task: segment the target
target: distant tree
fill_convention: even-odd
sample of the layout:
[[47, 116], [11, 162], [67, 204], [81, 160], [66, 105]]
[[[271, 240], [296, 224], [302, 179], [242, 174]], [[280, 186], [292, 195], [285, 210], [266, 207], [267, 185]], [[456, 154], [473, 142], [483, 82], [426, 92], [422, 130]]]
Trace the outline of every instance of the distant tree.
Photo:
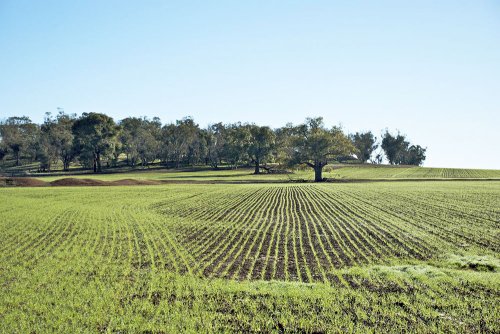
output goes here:
[[25, 149], [26, 157], [30, 163], [37, 161], [40, 153], [40, 141], [41, 133], [39, 124], [31, 123], [27, 128], [25, 135], [26, 143], [27, 145]]
[[361, 162], [364, 163], [369, 160], [372, 154], [378, 147], [376, 143], [376, 138], [371, 131], [366, 132], [362, 133], [357, 132], [354, 134], [348, 135], [357, 150], [356, 155]]
[[387, 158], [390, 164], [394, 164], [421, 165], [426, 158], [425, 153], [427, 148], [423, 148], [419, 145], [411, 145], [409, 141], [407, 141], [405, 136], [399, 133], [395, 136], [391, 134], [386, 130], [386, 131], [382, 138], [382, 144], [381, 146], [384, 151]]
[[119, 123], [122, 129], [119, 137], [122, 152], [126, 154], [127, 160], [127, 164], [134, 166], [139, 162], [144, 166], [153, 161], [159, 156], [161, 133], [161, 122], [157, 117], [150, 121], [147, 117], [140, 118], [130, 117], [123, 120]]
[[408, 165], [417, 165], [417, 166], [421, 165], [426, 158], [426, 148], [423, 148], [419, 145], [411, 145], [405, 152], [402, 159], [402, 163]]
[[317, 118], [308, 118], [305, 123], [296, 127], [290, 141], [291, 146], [290, 155], [291, 153], [290, 162], [294, 164], [304, 164], [314, 169], [315, 173], [315, 182], [319, 182], [323, 181], [322, 173], [323, 167], [327, 165], [329, 161], [338, 157], [353, 154], [356, 149], [348, 138], [339, 127], [335, 127], [328, 129], [324, 126], [323, 119], [319, 117]]
[[239, 163], [245, 160], [247, 161], [248, 155], [248, 148], [250, 140], [250, 132], [248, 128], [239, 123], [233, 123], [225, 126], [225, 139], [223, 151], [223, 155], [226, 160], [232, 167], [236, 169]]
[[265, 126], [238, 123], [228, 124], [216, 123], [202, 130], [190, 116], [163, 126], [158, 118], [134, 117], [124, 118], [117, 126], [112, 119], [104, 114], [92, 113], [84, 113], [78, 118], [74, 115], [67, 115], [61, 109], [55, 118], [49, 112], [41, 126], [35, 124], [27, 117], [11, 117], [0, 123], [0, 160], [10, 156], [19, 166], [23, 160], [40, 161], [40, 169], [50, 171], [53, 164], [62, 160], [64, 170], [68, 170], [71, 162], [77, 158], [79, 163], [85, 168], [93, 168], [94, 172], [102, 171], [102, 159], [106, 159], [107, 165], [116, 165], [121, 154], [126, 154], [128, 165], [142, 164], [144, 166], [160, 158], [163, 163], [173, 162], [176, 168], [182, 164], [193, 165], [204, 163], [215, 168], [225, 163], [235, 168], [241, 164], [252, 164], [255, 168], [254, 173], [259, 174], [262, 168], [268, 169], [267, 163], [272, 161], [281, 164], [303, 164], [315, 169], [315, 181], [321, 180], [323, 167], [332, 160], [341, 162], [353, 159], [353, 153], [362, 162], [382, 163], [382, 149], [390, 164], [402, 164], [421, 165], [426, 157], [426, 148], [410, 143], [402, 134], [393, 135], [386, 130], [382, 136], [380, 152], [374, 157], [375, 151], [379, 146], [372, 132], [357, 132], [346, 137], [338, 126], [328, 130], [324, 125], [322, 118], [308, 118], [304, 124], [296, 126], [290, 123], [274, 130]]
[[226, 128], [221, 122], [211, 125], [203, 132], [206, 143], [206, 152], [205, 163], [210, 165], [214, 168], [218, 168], [223, 158], [224, 153]]
[[135, 117], [129, 117], [120, 121], [119, 124], [121, 128], [121, 131], [118, 138], [121, 144], [120, 148], [122, 152], [126, 155], [126, 163], [131, 166], [136, 165], [139, 159], [139, 156], [136, 139], [138, 134], [138, 132], [142, 125], [142, 119]]
[[187, 161], [188, 164], [193, 166], [203, 161], [207, 154], [208, 149], [206, 139], [204, 136], [204, 131], [198, 127], [197, 124], [192, 140], [188, 146]]
[[0, 161], [2, 161], [7, 154], [8, 149], [7, 148], [6, 143], [5, 145], [4, 140], [1, 134], [1, 122], [0, 125]]
[[40, 136], [39, 126], [35, 124], [28, 117], [24, 116], [22, 117], [10, 117], [5, 121], [0, 124], [0, 136], [2, 139], [3, 145], [7, 152], [11, 153], [16, 162], [16, 166], [21, 165], [21, 155], [26, 154], [32, 160], [36, 159], [36, 154], [38, 150], [39, 134]]
[[190, 149], [193, 149], [199, 133], [199, 127], [190, 116], [181, 120], [177, 120], [175, 124], [170, 124], [166, 125], [162, 128], [163, 142], [165, 155], [175, 163], [175, 167], [178, 168], [182, 160], [187, 159], [189, 164], [189, 156]]
[[50, 171], [52, 162], [57, 161], [59, 158], [63, 164], [63, 170], [69, 170], [70, 162], [74, 159], [75, 153], [73, 146], [74, 135], [73, 137], [72, 127], [76, 119], [76, 115], [71, 115], [67, 114], [60, 108], [58, 115], [54, 118], [51, 113], [47, 113], [45, 120], [41, 127], [41, 143], [40, 143], [42, 152], [41, 156], [42, 168]]
[[7, 154], [7, 148], [5, 144], [1, 135], [0, 136], [0, 161], [2, 161]]
[[161, 139], [161, 122], [158, 117], [154, 117], [151, 121], [146, 119], [138, 135], [139, 140], [138, 147], [138, 151], [141, 162], [143, 166], [144, 166], [150, 162], [152, 162], [159, 157], [160, 153]]
[[198, 134], [199, 138], [198, 140], [200, 143], [201, 148], [200, 153], [200, 158], [199, 156], [200, 163], [204, 163], [205, 165], [209, 165], [208, 153], [209, 151], [209, 140], [210, 140], [209, 136], [208, 131], [205, 127], [205, 129], [200, 128]]
[[98, 113], [84, 113], [81, 117], [76, 120], [72, 127], [74, 138], [74, 144], [76, 151], [81, 158], [90, 161], [94, 172], [102, 172], [102, 165], [101, 160], [103, 157], [111, 155], [115, 149], [117, 136], [119, 132], [119, 126], [117, 126], [112, 118], [106, 115]]
[[371, 161], [371, 163], [376, 164], [381, 164], [383, 160], [383, 154], [382, 152], [378, 152], [375, 156]]
[[250, 158], [254, 164], [255, 168], [254, 174], [260, 174], [260, 169], [261, 163], [265, 162], [270, 156], [275, 146], [275, 135], [272, 129], [266, 126], [260, 126], [253, 124], [247, 126], [249, 131], [248, 154]]
[[394, 136], [386, 130], [385, 134], [382, 137], [382, 141], [381, 146], [384, 151], [387, 158], [390, 164], [399, 164], [404, 153], [408, 145], [404, 135], [401, 135], [398, 131], [398, 134]]
[[51, 141], [51, 136], [49, 130], [47, 126], [47, 117], [45, 121], [41, 128], [41, 134], [39, 144], [39, 148], [38, 159], [40, 163], [40, 170], [47, 171], [51, 172], [51, 167], [53, 163], [57, 161], [58, 155], [57, 157], [57, 152], [54, 146]]
[[275, 148], [272, 152], [273, 160], [281, 164], [285, 165], [290, 163], [290, 158], [293, 154], [293, 149], [291, 144], [291, 140], [295, 134], [296, 128], [292, 123], [288, 123], [284, 126], [274, 130], [275, 136]]

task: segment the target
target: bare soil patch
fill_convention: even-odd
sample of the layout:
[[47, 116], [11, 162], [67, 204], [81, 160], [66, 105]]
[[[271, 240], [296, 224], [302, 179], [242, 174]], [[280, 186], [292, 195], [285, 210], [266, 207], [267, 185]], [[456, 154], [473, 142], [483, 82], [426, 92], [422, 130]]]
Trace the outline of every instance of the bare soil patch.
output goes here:
[[138, 185], [158, 185], [162, 183], [152, 180], [148, 180], [128, 179], [123, 179], [121, 180], [120, 180], [109, 182], [109, 185], [119, 186]]
[[18, 186], [23, 187], [33, 187], [48, 186], [47, 182], [33, 178], [17, 177], [0, 177], [0, 187]]
[[62, 178], [64, 179], [60, 179], [50, 182], [50, 185], [55, 186], [103, 186], [108, 184], [108, 182], [103, 181], [94, 179], [72, 178]]

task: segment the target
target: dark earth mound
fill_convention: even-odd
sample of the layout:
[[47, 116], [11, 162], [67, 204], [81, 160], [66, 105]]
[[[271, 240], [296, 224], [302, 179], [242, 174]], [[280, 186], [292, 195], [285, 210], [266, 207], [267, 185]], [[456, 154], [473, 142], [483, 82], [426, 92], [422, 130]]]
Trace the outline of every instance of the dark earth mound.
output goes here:
[[0, 177], [0, 187], [12, 186], [33, 187], [48, 186], [47, 182], [33, 178], [17, 177]]
[[156, 181], [150, 180], [127, 179], [121, 179], [123, 180], [118, 180], [110, 182], [109, 181], [109, 185], [121, 186], [134, 185], [157, 185], [162, 183]]
[[110, 183], [103, 181], [94, 179], [66, 178], [62, 178], [64, 179], [60, 179], [50, 182], [50, 185], [55, 186], [102, 186], [107, 185]]

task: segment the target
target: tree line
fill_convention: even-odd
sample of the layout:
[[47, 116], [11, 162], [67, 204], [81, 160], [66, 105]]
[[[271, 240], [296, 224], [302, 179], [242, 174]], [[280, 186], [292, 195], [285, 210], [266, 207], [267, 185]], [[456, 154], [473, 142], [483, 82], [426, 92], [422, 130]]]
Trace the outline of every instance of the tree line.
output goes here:
[[121, 159], [128, 166], [147, 165], [157, 162], [174, 167], [203, 164], [217, 168], [222, 165], [237, 166], [243, 164], [252, 164], [257, 175], [264, 169], [272, 173], [271, 163], [283, 166], [305, 165], [315, 170], [315, 181], [321, 181], [324, 166], [333, 161], [357, 160], [361, 163], [382, 163], [384, 154], [390, 164], [421, 165], [425, 159], [426, 148], [412, 144], [400, 132], [394, 135], [387, 130], [381, 136], [380, 144], [372, 131], [345, 134], [339, 126], [327, 128], [321, 117], [306, 119], [304, 123], [298, 125], [290, 124], [275, 129], [250, 123], [216, 123], [202, 129], [190, 116], [164, 126], [159, 118], [129, 117], [116, 122], [109, 116], [99, 113], [68, 114], [60, 110], [57, 115], [47, 114], [42, 124], [33, 123], [28, 117], [10, 117], [0, 123], [0, 160], [11, 158], [18, 167], [24, 161], [39, 162], [41, 171], [50, 171], [55, 164], [61, 161], [64, 171], [69, 170], [71, 164], [76, 163], [97, 173], [108, 167], [116, 166]]

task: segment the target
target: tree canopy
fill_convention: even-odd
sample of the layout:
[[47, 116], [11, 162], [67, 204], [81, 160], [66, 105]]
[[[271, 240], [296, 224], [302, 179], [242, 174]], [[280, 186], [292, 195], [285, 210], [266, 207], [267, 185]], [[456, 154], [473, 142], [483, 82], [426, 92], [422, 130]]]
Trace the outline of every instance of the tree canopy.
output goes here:
[[[42, 125], [37, 125], [27, 117], [11, 117], [0, 123], [0, 161], [8, 157], [18, 165], [25, 161], [39, 161], [39, 170], [50, 171], [55, 163], [62, 162], [63, 170], [68, 170], [72, 162], [99, 173], [107, 166], [114, 166], [118, 163], [146, 167], [155, 162], [175, 167], [204, 164], [216, 168], [225, 165], [234, 168], [243, 165], [254, 167], [254, 173], [259, 174], [264, 169], [269, 172], [276, 166], [293, 166], [302, 165], [314, 169], [316, 181], [323, 181], [323, 168], [332, 161], [342, 162], [346, 160], [358, 161], [362, 163], [369, 161], [382, 163], [381, 152], [374, 157], [374, 152], [379, 145], [376, 138], [371, 131], [359, 132], [346, 136], [339, 126], [328, 128], [321, 117], [307, 118], [304, 123], [296, 125], [289, 123], [282, 127], [274, 129], [252, 123], [215, 123], [203, 129], [189, 116], [168, 124], [162, 124], [159, 118], [128, 117], [116, 123], [110, 116], [98, 113], [85, 113], [78, 117], [60, 111], [55, 117], [48, 113]], [[421, 165], [426, 157], [426, 148], [411, 143], [402, 134], [393, 135], [386, 130], [380, 144], [390, 164], [402, 164]]]
[[117, 143], [116, 139], [119, 131], [119, 127], [115, 123], [112, 118], [104, 114], [96, 113], [84, 113], [81, 117], [76, 120], [72, 128], [74, 135], [74, 146], [76, 151], [84, 161], [91, 163], [94, 172], [102, 172], [101, 158], [105, 156], [112, 154]]
[[371, 131], [366, 132], [357, 132], [354, 134], [349, 135], [349, 137], [356, 149], [356, 154], [357, 158], [363, 163], [367, 162], [371, 158], [372, 154], [378, 147], [376, 143], [376, 138]]
[[399, 131], [397, 135], [393, 135], [386, 130], [382, 138], [381, 146], [384, 151], [387, 158], [390, 164], [401, 165], [399, 164], [408, 165], [416, 165], [418, 166], [422, 164], [426, 157], [426, 148], [424, 148], [419, 145], [413, 145], [408, 141], [406, 140], [406, 136], [399, 133]]
[[339, 127], [334, 127], [330, 129], [326, 128], [321, 117], [316, 118], [307, 118], [305, 123], [294, 128], [290, 141], [290, 164], [304, 164], [314, 169], [315, 173], [315, 182], [323, 181], [322, 173], [323, 167], [327, 165], [330, 161], [342, 156], [353, 154], [355, 151], [355, 147], [346, 135], [342, 131]]
[[259, 126], [254, 124], [248, 125], [249, 137], [248, 150], [248, 154], [255, 166], [255, 175], [260, 173], [261, 164], [266, 162], [266, 160], [270, 157], [272, 152], [275, 148], [275, 134], [271, 128], [267, 126]]

